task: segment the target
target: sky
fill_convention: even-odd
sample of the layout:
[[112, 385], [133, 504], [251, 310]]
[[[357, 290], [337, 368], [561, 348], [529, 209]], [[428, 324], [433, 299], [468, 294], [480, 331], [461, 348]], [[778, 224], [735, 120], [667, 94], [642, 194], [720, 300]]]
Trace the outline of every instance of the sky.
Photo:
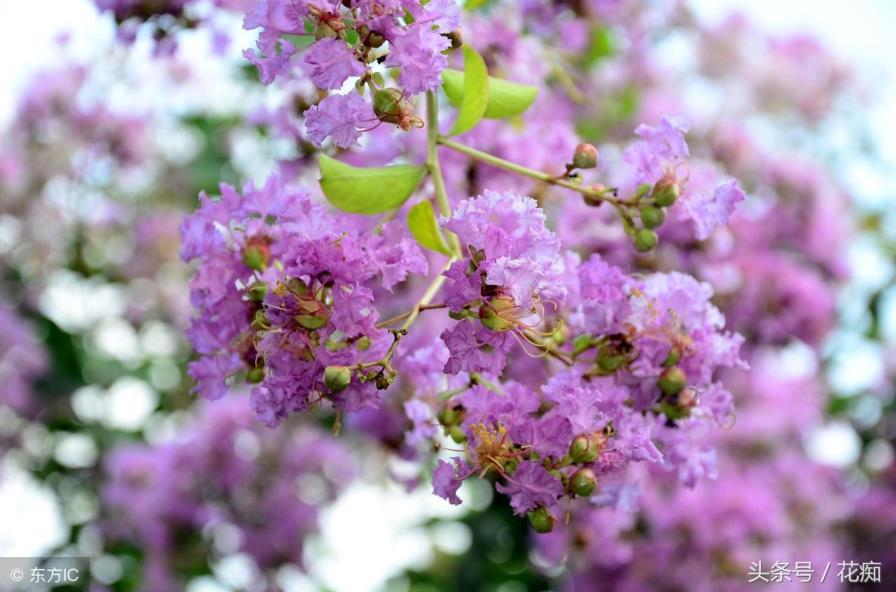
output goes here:
[[[360, 485], [352, 489], [323, 519], [325, 535], [312, 549], [312, 575], [336, 589], [350, 589], [359, 592], [376, 589], [387, 579], [409, 565], [425, 565], [433, 545], [433, 535], [414, 527], [427, 517], [452, 515], [456, 511], [424, 491], [411, 496], [399, 495], [394, 489]], [[896, 170], [896, 133], [885, 133], [896, 128], [896, 5], [893, 0], [852, 0], [848, 3], [812, 0], [696, 0], [692, 3], [707, 21], [717, 21], [733, 8], [743, 11], [770, 30], [782, 32], [804, 31], [817, 33], [837, 54], [862, 64], [877, 106], [869, 112], [878, 146], [890, 170]], [[56, 39], [67, 30], [78, 29], [66, 51], [75, 56], [87, 57], [114, 35], [110, 23], [98, 20], [90, 0], [44, 0], [37, 2], [0, 0], [0, 125], [10, 117], [19, 91], [35, 70], [52, 64]], [[6, 525], [0, 536], [0, 554], [34, 554], [53, 542], [54, 525], [58, 519], [51, 497], [12, 466], [1, 466], [0, 471], [0, 524]], [[865, 171], [858, 165], [854, 175], [868, 201], [888, 192], [886, 199], [894, 197], [885, 170]], [[848, 432], [835, 425], [817, 442], [811, 443], [819, 456], [841, 454], [855, 444]], [[284, 573], [283, 589], [316, 590], [314, 583], [296, 573]], [[222, 578], [237, 581], [246, 574], [238, 558], [221, 567]], [[466, 534], [461, 530], [439, 533], [438, 540], [463, 548]], [[206, 592], [222, 589], [208, 580], [197, 584], [192, 592]], [[15, 520], [25, 514], [41, 518], [15, 529]], [[375, 542], [388, 537], [394, 543], [385, 548]], [[350, 556], [355, 569], [339, 569]]]

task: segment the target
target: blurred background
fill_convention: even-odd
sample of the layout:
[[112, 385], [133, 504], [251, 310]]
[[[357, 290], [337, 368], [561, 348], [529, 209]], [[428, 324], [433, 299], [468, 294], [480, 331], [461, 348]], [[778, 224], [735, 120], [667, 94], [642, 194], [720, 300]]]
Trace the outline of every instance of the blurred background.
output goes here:
[[[460, 507], [450, 506], [423, 487], [409, 492], [349, 452], [350, 444], [323, 444], [328, 463], [291, 453], [321, 435], [298, 425], [273, 442], [251, 418], [226, 405], [214, 411], [193, 399], [183, 367], [191, 355], [182, 333], [191, 314], [187, 286], [189, 268], [179, 260], [179, 224], [202, 190], [215, 192], [218, 183], [259, 179], [301, 154], [302, 146], [276, 132], [283, 93], [261, 87], [240, 54], [256, 36], [241, 29], [240, 15], [207, 7], [205, 26], [177, 33], [177, 51], [160, 59], [154, 34], [141, 31], [132, 44], [122, 44], [113, 19], [89, 0], [55, 0], [39, 3], [0, 1], [0, 313], [0, 556], [74, 555], [91, 557], [96, 586], [132, 590], [151, 573], [161, 581], [175, 570], [182, 576], [170, 589], [243, 590], [263, 577], [270, 590], [495, 590], [501, 592], [550, 589], [556, 576], [527, 544], [526, 525], [511, 519], [506, 504], [494, 503], [490, 487], [465, 483]], [[843, 504], [830, 526], [849, 554], [831, 559], [883, 560], [896, 557], [893, 445], [896, 432], [892, 378], [896, 361], [896, 286], [894, 282], [896, 122], [896, 3], [882, 0], [835, 2], [702, 0], [687, 3], [693, 19], [669, 25], [657, 51], [659, 62], [688, 71], [707, 44], [726, 42], [725, 24], [735, 12], [747, 22], [742, 58], [723, 75], [673, 79], [672, 88], [716, 115], [729, 107], [724, 90], [741, 96], [758, 75], [742, 72], [758, 39], [811, 35], [847, 74], [827, 92], [832, 103], [812, 112], [821, 91], [811, 86], [815, 62], [788, 64], [809, 81], [781, 68], [779, 84], [806, 86], [801, 118], [769, 116], [770, 107], [744, 115], [754, 134], [768, 143], [783, 143], [819, 165], [844, 192], [855, 229], [846, 243], [817, 246], [842, 251], [849, 273], [836, 286], [836, 320], [817, 345], [790, 341], [777, 359], [777, 376], [808, 377], [822, 386], [794, 382], [776, 386], [784, 397], [818, 389], [824, 417], [800, 436], [801, 455], [840, 474], [845, 490], [830, 504]], [[261, 458], [286, 456], [306, 510], [289, 525], [303, 536], [298, 549], [273, 549], [262, 558], [241, 552], [234, 531], [249, 511], [227, 477], [179, 509], [132, 482], [139, 470], [216, 472], [259, 486], [252, 501], [275, 513], [279, 503], [275, 486], [247, 467]], [[197, 507], [224, 515], [206, 531], [176, 534], [153, 527]], [[229, 434], [236, 443], [234, 458], [215, 460], [216, 451], [188, 433]], [[881, 524], [881, 533], [866, 527], [860, 507]], [[177, 539], [176, 567], [161, 549], [169, 549]], [[831, 222], [847, 215], [833, 207], [824, 214]], [[155, 486], [178, 490], [174, 479]], [[632, 114], [621, 114], [616, 124], [627, 125]], [[336, 500], [318, 511], [321, 499]]]

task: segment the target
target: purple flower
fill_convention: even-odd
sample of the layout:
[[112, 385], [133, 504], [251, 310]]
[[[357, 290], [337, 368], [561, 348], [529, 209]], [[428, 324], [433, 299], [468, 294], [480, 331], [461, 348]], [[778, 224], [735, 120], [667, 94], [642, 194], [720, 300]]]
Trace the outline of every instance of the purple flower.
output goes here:
[[551, 475], [539, 463], [528, 461], [521, 463], [507, 480], [507, 484], [498, 483], [495, 488], [511, 497], [511, 505], [517, 515], [521, 515], [540, 506], [550, 507], [555, 504], [556, 500], [564, 492], [561, 483]]
[[507, 354], [513, 342], [507, 334], [490, 331], [477, 322], [471, 321], [464, 321], [456, 324], [453, 328], [445, 330], [440, 336], [451, 353], [444, 370], [447, 374], [456, 374], [462, 372], [485, 372], [489, 374], [499, 376], [504, 368]]
[[347, 78], [363, 75], [365, 68], [358, 60], [353, 51], [343, 40], [336, 38], [324, 38], [313, 44], [305, 53], [302, 60], [303, 68], [311, 79], [319, 88], [331, 90], [340, 88]]
[[106, 480], [102, 491], [105, 535], [112, 540], [127, 542], [141, 549], [153, 574], [153, 589], [181, 589], [186, 584], [173, 559], [198, 550], [192, 535], [200, 538], [202, 549], [212, 546], [205, 538], [223, 523], [236, 530], [238, 550], [254, 561], [259, 570], [272, 573], [284, 564], [301, 565], [305, 539], [318, 531], [318, 516], [323, 500], [333, 499], [349, 484], [357, 470], [348, 451], [330, 436], [310, 426], [291, 426], [272, 432], [259, 427], [240, 398], [232, 398], [209, 405], [201, 405], [193, 421], [177, 440], [159, 445], [125, 445], [114, 449], [105, 462]]
[[694, 223], [696, 237], [700, 240], [708, 239], [715, 227], [727, 225], [729, 218], [733, 213], [738, 203], [746, 199], [746, 195], [735, 180], [717, 186], [711, 196], [707, 192], [688, 196], [681, 201], [687, 215]]
[[466, 469], [463, 462], [458, 458], [454, 458], [452, 464], [440, 459], [432, 473], [433, 493], [445, 499], [453, 505], [457, 505], [461, 504], [461, 500], [457, 495], [457, 491], [461, 484], [464, 477], [463, 473]]
[[637, 127], [635, 133], [642, 138], [630, 146], [624, 153], [625, 160], [634, 167], [635, 173], [634, 185], [646, 182], [651, 184], [655, 183], [668, 172], [675, 172], [678, 167], [683, 164], [689, 155], [689, 150], [683, 134], [689, 129], [687, 123], [682, 117], [674, 116], [662, 118], [660, 125], [654, 126], [642, 124]]
[[198, 392], [208, 398], [221, 398], [230, 383], [243, 376], [254, 385], [250, 402], [261, 420], [272, 427], [293, 412], [307, 410], [325, 397], [339, 410], [355, 411], [377, 404], [380, 393], [375, 380], [361, 381], [349, 374], [347, 382], [336, 386], [325, 381], [326, 368], [353, 365], [365, 358], [375, 360], [382, 356], [390, 341], [388, 333], [378, 328], [373, 289], [378, 283], [388, 290], [412, 272], [426, 272], [427, 266], [418, 247], [401, 227], [391, 225], [380, 234], [363, 231], [349, 220], [337, 218], [303, 192], [286, 188], [272, 175], [261, 189], [247, 183], [242, 195], [225, 185], [219, 200], [201, 196], [201, 208], [183, 224], [183, 254], [186, 259], [198, 258], [200, 262], [191, 284], [191, 300], [198, 312], [187, 334], [201, 357], [189, 367]]
[[436, 434], [436, 424], [430, 408], [424, 402], [417, 400], [409, 400], [404, 403], [404, 409], [413, 426], [412, 430], [406, 434], [405, 439], [406, 443], [412, 446], [416, 446], [422, 443], [430, 441]]
[[441, 84], [441, 72], [447, 65], [447, 57], [441, 53], [450, 46], [450, 41], [426, 24], [414, 24], [392, 41], [392, 46], [386, 61], [386, 66], [400, 68], [399, 82], [406, 91], [414, 94], [438, 89]]
[[377, 119], [372, 107], [361, 96], [354, 92], [343, 95], [330, 95], [317, 104], [311, 107], [305, 114], [306, 129], [309, 137], [315, 144], [320, 145], [329, 137], [336, 146], [347, 148], [356, 144], [360, 136], [361, 132], [376, 125]]

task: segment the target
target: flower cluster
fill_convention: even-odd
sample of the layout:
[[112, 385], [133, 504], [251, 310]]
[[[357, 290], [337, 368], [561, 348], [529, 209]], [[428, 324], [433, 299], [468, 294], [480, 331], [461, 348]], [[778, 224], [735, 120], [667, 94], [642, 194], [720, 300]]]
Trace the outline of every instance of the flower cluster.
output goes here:
[[47, 354], [24, 320], [16, 314], [15, 310], [2, 305], [0, 309], [0, 382], [3, 386], [0, 397], [0, 405], [7, 406], [20, 413], [32, 409], [34, 405], [32, 389], [33, 381], [45, 371], [47, 366]]
[[[93, 0], [100, 12], [112, 13], [117, 26], [117, 36], [120, 42], [129, 44], [135, 41], [142, 27], [149, 26], [155, 45], [154, 50], [157, 55], [170, 55], [177, 50], [177, 34], [183, 30], [196, 28], [209, 16], [207, 11], [201, 10], [201, 2], [194, 0]], [[215, 7], [228, 11], [243, 12], [251, 6], [253, 0], [213, 0]], [[215, 39], [216, 47], [221, 48], [229, 41], [222, 32], [216, 32]]]
[[[374, 404], [378, 390], [386, 388], [392, 379], [393, 369], [383, 358], [394, 337], [379, 327], [373, 288], [390, 290], [410, 273], [425, 273], [428, 265], [417, 245], [395, 223], [367, 231], [348, 219], [335, 217], [301, 190], [287, 189], [272, 175], [260, 189], [248, 184], [241, 195], [232, 187], [222, 186], [219, 200], [202, 195], [202, 207], [183, 223], [183, 259], [200, 261], [191, 285], [192, 301], [199, 312], [188, 333], [200, 358], [191, 364], [189, 372], [197, 380], [197, 392], [209, 399], [221, 398], [237, 377], [255, 385], [252, 390], [252, 403], [261, 420], [273, 426], [293, 411], [310, 409], [327, 399], [340, 410], [352, 411]], [[349, 366], [357, 364], [354, 380]]]
[[[440, 411], [439, 420], [456, 441], [466, 442], [465, 457], [455, 457], [451, 464], [441, 460], [434, 473], [434, 491], [456, 504], [459, 482], [470, 475], [493, 473], [503, 481], [497, 488], [509, 494], [516, 513], [528, 513], [535, 529], [548, 531], [561, 511], [559, 501], [565, 497], [588, 497], [598, 491], [608, 494], [620, 486], [631, 463], [649, 461], [676, 470], [683, 482], [693, 485], [698, 477], [714, 473], [711, 451], [694, 447], [695, 436], [708, 426], [730, 422], [731, 394], [713, 378], [717, 368], [739, 364], [740, 336], [723, 333], [721, 314], [709, 303], [710, 287], [682, 274], [656, 274], [641, 280], [631, 277], [596, 256], [577, 268], [577, 278], [570, 283], [568, 330], [572, 331], [568, 347], [536, 342], [571, 367], [553, 375], [540, 389], [511, 381], [496, 385], [487, 378], [473, 378], [477, 384], [448, 401]], [[489, 299], [480, 297], [479, 322], [485, 336], [513, 330], [530, 335], [535, 325], [521, 325], [521, 318], [538, 318], [531, 309], [519, 314], [520, 301], [507, 295], [498, 315]], [[481, 359], [507, 355], [485, 338], [473, 348], [450, 352], [453, 358], [464, 356], [464, 370], [490, 372], [475, 366]], [[515, 279], [503, 285], [488, 284], [489, 274], [482, 273], [483, 293], [523, 286], [527, 298], [545, 291], [528, 291], [536, 282]], [[479, 236], [500, 235], [500, 214], [512, 211], [499, 200], [490, 225]], [[539, 267], [532, 263], [524, 267], [537, 276]], [[598, 489], [598, 480], [609, 486]], [[504, 360], [495, 365], [500, 373]]]
[[[335, 497], [353, 479], [356, 469], [347, 450], [326, 434], [309, 426], [285, 427], [275, 432], [260, 427], [242, 401], [232, 399], [203, 407], [190, 426], [189, 434], [170, 442], [153, 445], [123, 445], [112, 452], [106, 463], [107, 480], [102, 495], [106, 507], [105, 532], [114, 540], [136, 544], [147, 557], [142, 579], [151, 590], [182, 590], [183, 584], [171, 559], [207, 553], [210, 545], [225, 553], [246, 553], [263, 572], [286, 564], [301, 565], [305, 538], [317, 531], [317, 520], [322, 503]], [[201, 532], [204, 536], [184, 536]]]
[[[291, 78], [300, 70], [320, 89], [338, 92], [349, 79], [356, 80], [355, 88], [345, 93], [330, 94], [306, 113], [306, 126], [309, 138], [318, 145], [328, 138], [337, 146], [348, 147], [356, 143], [362, 132], [376, 127], [380, 122], [392, 123], [406, 130], [423, 125], [413, 109], [413, 96], [422, 92], [436, 90], [441, 84], [440, 74], [447, 65], [447, 58], [443, 52], [459, 42], [456, 30], [460, 21], [460, 7], [452, 0], [422, 2], [415, 0], [357, 0], [350, 2], [322, 0], [259, 0], [245, 17], [244, 27], [248, 29], [261, 28], [257, 51], [246, 50], [244, 56], [258, 67], [262, 82], [269, 84], [279, 78]], [[387, 87], [382, 67], [397, 70], [399, 88]], [[303, 52], [298, 51], [306, 35], [317, 39]], [[367, 88], [371, 91], [370, 101], [362, 95]]]

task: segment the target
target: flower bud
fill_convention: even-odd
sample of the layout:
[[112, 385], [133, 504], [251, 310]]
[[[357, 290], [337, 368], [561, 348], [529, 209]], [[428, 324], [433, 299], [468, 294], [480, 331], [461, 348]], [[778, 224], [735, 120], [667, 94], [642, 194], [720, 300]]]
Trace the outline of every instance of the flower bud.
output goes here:
[[645, 206], [640, 209], [640, 217], [644, 227], [650, 229], [655, 228], [663, 224], [665, 218], [665, 214], [663, 210], [654, 206]]
[[327, 366], [324, 371], [324, 383], [326, 387], [335, 393], [341, 392], [350, 384], [352, 376], [351, 370], [347, 367], [343, 366]]
[[[600, 196], [587, 193], [583, 193], [582, 196], [585, 204], [592, 207], [598, 207], [602, 205], [604, 201]], [[591, 192], [600, 193], [606, 191], [606, 187], [598, 182], [589, 186], [588, 188]]]
[[493, 331], [501, 332], [510, 330], [516, 327], [518, 324], [515, 319], [517, 307], [515, 302], [511, 296], [497, 296], [485, 302], [479, 309], [479, 318], [483, 326]]
[[467, 438], [466, 434], [462, 428], [458, 425], [453, 425], [448, 428], [447, 432], [449, 436], [454, 442], [458, 444], [462, 444], [466, 442]]
[[365, 351], [371, 347], [372, 343], [370, 338], [366, 336], [362, 336], [355, 341], [355, 346], [358, 351]]
[[681, 357], [681, 350], [677, 347], [672, 347], [663, 363], [663, 367], [670, 368], [674, 366], [680, 361]]
[[636, 231], [634, 238], [634, 245], [636, 250], [643, 253], [648, 252], [655, 248], [658, 242], [658, 235], [652, 230], [647, 228], [643, 228]]
[[634, 196], [635, 199], [639, 199], [649, 193], [654, 186], [650, 183], [646, 182], [639, 185], [636, 189]]
[[597, 459], [598, 453], [597, 447], [588, 436], [582, 435], [574, 437], [569, 449], [569, 455], [573, 462], [578, 464], [592, 462]]
[[450, 407], [445, 407], [440, 413], [438, 417], [441, 424], [445, 426], [451, 426], [455, 425], [459, 422], [460, 418], [460, 414], [457, 409]]
[[589, 169], [597, 166], [599, 155], [597, 148], [591, 144], [585, 143], [581, 143], [576, 147], [572, 162], [575, 168], [584, 169]]
[[260, 367], [253, 367], [247, 372], [246, 379], [249, 383], [253, 384], [257, 384], [263, 381], [265, 376], [264, 368]]
[[245, 249], [243, 253], [243, 261], [246, 266], [256, 271], [262, 271], [267, 267], [269, 255], [269, 252], [266, 246], [262, 244], [250, 244]]
[[568, 485], [570, 492], [579, 497], [588, 497], [593, 494], [597, 486], [597, 479], [593, 471], [588, 468], [581, 468], [573, 474], [569, 481]]
[[621, 353], [610, 348], [601, 348], [597, 358], [597, 364], [600, 369], [606, 372], [614, 372], [620, 368], [625, 361], [625, 356]]
[[577, 355], [585, 351], [591, 347], [595, 344], [595, 338], [590, 335], [582, 334], [573, 339], [573, 354]]
[[657, 383], [661, 391], [665, 394], [671, 396], [677, 395], [685, 388], [687, 381], [687, 377], [683, 370], [677, 366], [666, 369], [660, 376]]
[[531, 526], [537, 533], [547, 533], [552, 531], [555, 521], [554, 517], [550, 513], [545, 507], [542, 506], [527, 513], [527, 516]]
[[654, 199], [657, 206], [664, 207], [672, 206], [678, 198], [680, 193], [680, 188], [676, 178], [667, 176], [660, 180], [657, 184], [654, 190]]

